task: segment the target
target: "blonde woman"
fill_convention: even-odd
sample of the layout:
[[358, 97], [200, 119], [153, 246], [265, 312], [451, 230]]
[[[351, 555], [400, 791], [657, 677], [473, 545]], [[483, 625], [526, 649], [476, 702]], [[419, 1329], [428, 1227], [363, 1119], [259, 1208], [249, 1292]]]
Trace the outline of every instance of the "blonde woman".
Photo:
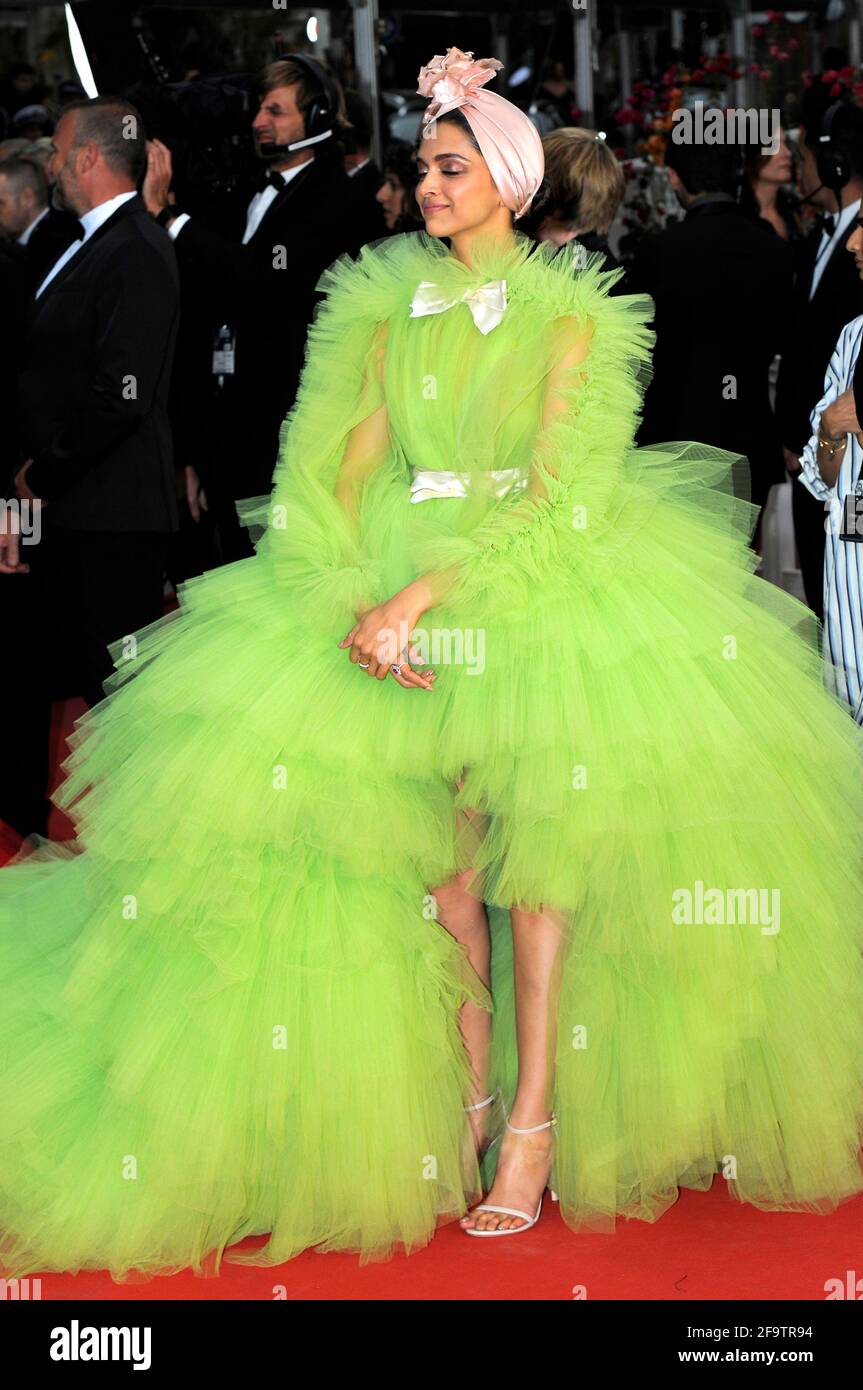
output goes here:
[[[531, 229], [538, 239], [551, 241], [559, 246], [576, 239], [586, 253], [601, 253], [603, 269], [613, 270], [619, 267], [608, 246], [608, 234], [624, 194], [625, 182], [621, 166], [602, 133], [578, 127], [562, 127], [543, 137], [546, 189], [541, 212], [532, 220]], [[624, 286], [619, 279], [612, 292], [624, 293]]]

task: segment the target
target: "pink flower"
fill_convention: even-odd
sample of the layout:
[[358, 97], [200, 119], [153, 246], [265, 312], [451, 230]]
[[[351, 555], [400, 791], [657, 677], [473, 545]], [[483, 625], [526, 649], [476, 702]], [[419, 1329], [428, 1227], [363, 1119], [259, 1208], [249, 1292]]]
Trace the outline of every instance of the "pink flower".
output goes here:
[[466, 99], [485, 85], [503, 65], [499, 60], [492, 58], [474, 60], [472, 51], [465, 52], [452, 46], [445, 55], [435, 55], [428, 64], [421, 67], [418, 79], [417, 93], [432, 99], [423, 114], [422, 121], [424, 126], [444, 114], [463, 105]]
[[836, 98], [840, 96], [843, 90], [842, 83], [835, 82], [830, 86], [829, 94], [831, 98]]

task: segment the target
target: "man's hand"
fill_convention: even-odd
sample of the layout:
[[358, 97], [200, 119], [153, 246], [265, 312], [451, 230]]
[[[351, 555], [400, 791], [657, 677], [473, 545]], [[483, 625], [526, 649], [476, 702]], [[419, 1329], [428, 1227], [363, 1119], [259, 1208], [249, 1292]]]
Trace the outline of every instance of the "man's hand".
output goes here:
[[185, 476], [185, 482], [186, 498], [192, 518], [196, 523], [200, 521], [202, 512], [208, 510], [208, 504], [205, 492], [194, 467], [186, 464], [184, 472]]
[[29, 573], [29, 566], [20, 562], [20, 520], [14, 508], [8, 505], [0, 514], [0, 574]]
[[173, 173], [172, 166], [172, 157], [169, 149], [160, 141], [155, 139], [147, 142], [147, 169], [142, 188], [142, 196], [148, 211], [156, 217], [168, 205]]

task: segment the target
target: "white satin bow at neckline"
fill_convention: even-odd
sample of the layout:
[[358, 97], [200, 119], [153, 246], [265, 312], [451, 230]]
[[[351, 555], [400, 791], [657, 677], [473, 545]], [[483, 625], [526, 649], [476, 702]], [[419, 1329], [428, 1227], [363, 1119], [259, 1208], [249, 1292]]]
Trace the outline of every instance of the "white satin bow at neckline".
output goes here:
[[422, 281], [411, 300], [411, 318], [443, 312], [459, 303], [467, 303], [475, 323], [482, 333], [486, 334], [499, 324], [507, 307], [506, 290], [506, 279], [489, 281], [475, 289], [468, 289], [463, 294], [452, 297], [434, 282]]

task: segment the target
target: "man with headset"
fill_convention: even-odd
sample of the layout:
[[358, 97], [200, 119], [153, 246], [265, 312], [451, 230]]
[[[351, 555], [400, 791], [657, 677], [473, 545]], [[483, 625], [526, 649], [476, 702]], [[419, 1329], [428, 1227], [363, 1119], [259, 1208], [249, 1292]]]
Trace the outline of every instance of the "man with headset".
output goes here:
[[192, 393], [198, 404], [187, 412], [189, 440], [196, 457], [181, 460], [198, 468], [218, 528], [223, 562], [251, 555], [252, 546], [233, 509], [236, 499], [269, 493], [278, 452], [280, 426], [294, 401], [303, 364], [307, 331], [317, 298], [314, 287], [323, 270], [342, 253], [356, 254], [363, 243], [380, 235], [379, 208], [344, 172], [337, 131], [345, 126], [344, 101], [339, 83], [318, 61], [292, 53], [268, 66], [262, 74], [260, 106], [252, 125], [255, 150], [264, 170], [250, 201], [237, 200], [233, 237], [223, 235], [168, 200], [172, 177], [171, 152], [159, 141], [151, 142], [143, 196], [150, 211], [175, 240], [186, 313], [206, 325], [205, 341], [187, 344], [187, 352], [198, 351], [211, 389]]
[[[816, 81], [804, 94], [800, 113], [798, 185], [804, 201], [822, 211], [817, 232], [805, 240], [796, 274], [791, 330], [782, 351], [776, 405], [788, 471], [796, 480], [800, 478], [800, 457], [810, 438], [810, 416], [822, 396], [829, 363], [844, 325], [863, 312], [863, 289], [848, 247], [863, 195], [863, 111], [851, 104], [835, 103], [825, 106], [825, 84]], [[825, 543], [825, 504], [798, 482], [793, 491], [794, 528], [807, 604], [823, 619], [823, 578]]]

